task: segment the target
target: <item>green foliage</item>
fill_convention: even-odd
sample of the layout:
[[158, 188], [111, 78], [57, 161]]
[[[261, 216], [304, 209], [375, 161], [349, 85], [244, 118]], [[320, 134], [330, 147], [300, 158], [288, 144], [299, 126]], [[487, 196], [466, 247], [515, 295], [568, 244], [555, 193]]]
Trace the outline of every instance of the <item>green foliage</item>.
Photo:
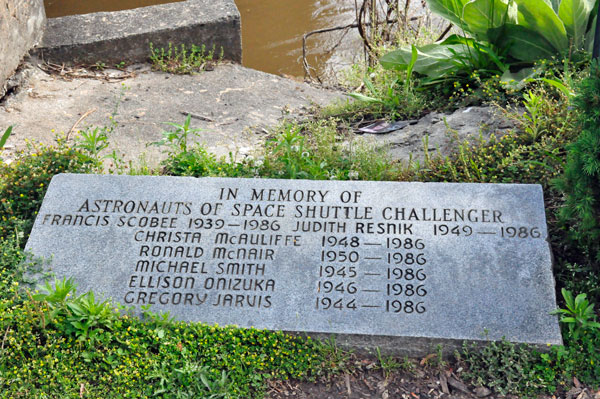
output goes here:
[[33, 224], [35, 217], [40, 206], [51, 178], [56, 174], [65, 172], [78, 173], [89, 171], [91, 166], [88, 158], [83, 156], [79, 151], [67, 147], [64, 139], [58, 138], [56, 146], [46, 146], [29, 143], [27, 149], [11, 164], [0, 164], [0, 237], [6, 237], [18, 230], [27, 236]]
[[163, 163], [163, 173], [168, 175], [201, 177], [205, 176], [220, 177], [252, 177], [256, 176], [257, 170], [253, 165], [252, 160], [245, 160], [241, 162], [236, 162], [231, 153], [229, 159], [223, 158], [218, 159], [215, 155], [209, 152], [203, 146], [197, 145], [187, 151], [184, 151], [171, 154]]
[[482, 347], [472, 344], [465, 343], [461, 352], [456, 354], [457, 358], [465, 363], [467, 369], [462, 375], [476, 385], [487, 387], [502, 395], [513, 394], [531, 394], [545, 387], [543, 383], [539, 382], [535, 370], [535, 366], [539, 361], [538, 355], [524, 345], [516, 345], [503, 339], [498, 342], [492, 342]]
[[353, 121], [359, 121], [366, 116], [371, 119], [375, 118], [400, 119], [408, 119], [420, 116], [429, 106], [428, 93], [420, 92], [414, 88], [419, 84], [414, 80], [411, 68], [399, 73], [383, 70], [382, 66], [378, 65], [374, 67], [362, 68], [356, 68], [348, 73], [347, 79], [349, 84], [353, 85], [353, 90], [358, 84], [360, 89], [347, 95], [358, 101], [352, 102], [340, 107], [338, 104], [326, 107], [321, 113], [326, 116], [341, 117]]
[[544, 99], [539, 95], [531, 91], [523, 95], [524, 99], [523, 104], [526, 110], [527, 111], [523, 114], [524, 124], [524, 130], [530, 140], [533, 142], [537, 141], [541, 135], [543, 135], [546, 131], [543, 127], [546, 123], [541, 119], [544, 117], [542, 108]]
[[208, 51], [205, 45], [199, 46], [194, 45], [186, 47], [184, 43], [179, 46], [175, 46], [170, 42], [167, 49], [163, 48], [155, 49], [152, 43], [150, 43], [150, 60], [154, 69], [175, 74], [191, 74], [203, 71], [209, 68], [213, 63], [217, 63], [222, 60], [224, 51], [222, 47], [217, 59], [215, 61], [215, 47]]
[[546, 354], [540, 354], [540, 359], [538, 363], [535, 367], [540, 381], [543, 381], [546, 386], [548, 391], [555, 391], [558, 386], [565, 386], [571, 382], [573, 377], [577, 377], [582, 383], [598, 388], [600, 379], [600, 329], [585, 330], [580, 336], [576, 338], [567, 333], [563, 333], [564, 345], [560, 346], [552, 347], [550, 353]]
[[[97, 166], [89, 153], [103, 141], [91, 138], [89, 149], [45, 148], [33, 147], [12, 164], [0, 166], [0, 203], [3, 208], [0, 235], [0, 378], [0, 398], [38, 397], [67, 398], [93, 397], [112, 398], [154, 397], [163, 398], [258, 398], [263, 396], [266, 381], [273, 378], [310, 380], [335, 373], [352, 373], [355, 359], [331, 341], [324, 344], [275, 332], [172, 321], [168, 314], [158, 315], [144, 307], [142, 320], [97, 298], [91, 293], [77, 296], [71, 281], [58, 281], [29, 296], [18, 287], [23, 286], [24, 255], [21, 248], [27, 236], [27, 227], [33, 220], [51, 176], [62, 171], [85, 171]], [[219, 159], [201, 146], [189, 143], [193, 133], [189, 118], [171, 132], [166, 132], [161, 144], [166, 146], [168, 156], [163, 165], [165, 174], [192, 176], [230, 176], [325, 179], [404, 180], [472, 182], [542, 183], [548, 201], [555, 205], [561, 196], [550, 189], [549, 182], [562, 172], [565, 162], [565, 147], [577, 136], [576, 111], [568, 109], [566, 99], [569, 94], [560, 87], [546, 83], [542, 86], [531, 86], [525, 100], [529, 110], [524, 116], [512, 115], [519, 123], [518, 129], [504, 137], [457, 144], [456, 153], [448, 157], [429, 153], [424, 164], [407, 169], [391, 162], [367, 142], [356, 140], [337, 118], [283, 123], [273, 131], [262, 153], [239, 161], [232, 155]], [[554, 347], [542, 354], [505, 342], [493, 343], [477, 352], [468, 348], [460, 355], [465, 364], [465, 376], [500, 393], [533, 394], [542, 390], [553, 392], [575, 376], [583, 382], [596, 385], [600, 378], [600, 333], [598, 328], [574, 329], [564, 328], [565, 345]], [[590, 295], [600, 282], [586, 277], [590, 267], [566, 262], [574, 251], [570, 245], [554, 235], [561, 272], [559, 279], [578, 279], [572, 284], [590, 288]], [[579, 297], [567, 301], [565, 316], [594, 322], [591, 305]], [[411, 74], [400, 76], [387, 71], [387, 77], [369, 76], [369, 82], [391, 82], [398, 92], [413, 84]], [[382, 356], [379, 352], [378, 363], [386, 376], [398, 368], [409, 368], [413, 363]], [[550, 233], [557, 233], [549, 207]], [[386, 112], [381, 102], [372, 106]], [[387, 86], [373, 83], [375, 91]], [[589, 112], [597, 112], [598, 108], [590, 105]], [[440, 349], [437, 361], [443, 365]], [[480, 77], [482, 86], [490, 81]]]
[[[418, 58], [414, 66], [414, 71], [427, 76], [434, 81], [447, 79], [457, 75], [468, 75], [475, 71], [487, 71], [490, 75], [506, 73], [510, 75], [510, 65], [521, 67], [541, 59], [564, 55], [569, 51], [591, 48], [590, 33], [593, 27], [594, 9], [595, 0], [563, 0], [553, 5], [546, 0], [428, 0], [428, 5], [433, 12], [449, 20], [471, 37], [454, 35], [441, 42], [418, 47]], [[381, 58], [382, 65], [388, 69], [406, 69], [411, 62], [413, 49], [406, 47], [388, 53]]]
[[572, 292], [585, 292], [589, 294], [591, 300], [598, 303], [600, 300], [600, 274], [596, 273], [590, 265], [567, 262], [558, 266], [557, 280], [563, 284], [564, 288]]
[[404, 76], [394, 73], [392, 74], [384, 71], [379, 68], [368, 68], [365, 72], [362, 80], [362, 84], [365, 94], [354, 92], [347, 94], [365, 105], [368, 112], [374, 116], [379, 116], [384, 115], [392, 120], [412, 117], [420, 115], [425, 107], [425, 96], [416, 92], [414, 83], [412, 77], [413, 66], [417, 59], [418, 54], [415, 46], [412, 46], [412, 57], [409, 61]]
[[[481, 139], [477, 142], [471, 143], [459, 143], [457, 153], [451, 157], [443, 157], [438, 155], [428, 156], [423, 166], [416, 171], [419, 180], [426, 181], [456, 182], [521, 183], [541, 184], [547, 189], [550, 185], [550, 181], [560, 175], [564, 167], [564, 149], [573, 133], [571, 124], [562, 127], [562, 135], [559, 129], [547, 131], [557, 134], [539, 137], [538, 141], [531, 142], [528, 136], [520, 134], [517, 130], [499, 138], [493, 136], [488, 140]], [[554, 128], [555, 124], [551, 123], [549, 129]]]
[[388, 160], [382, 152], [366, 142], [359, 140], [353, 141], [347, 133], [338, 130], [338, 121], [332, 118], [302, 123], [294, 122], [285, 122], [276, 128], [271, 139], [267, 141], [263, 154], [257, 157], [251, 156], [237, 162], [233, 157], [219, 159], [201, 146], [173, 151], [163, 165], [166, 174], [188, 176], [268, 177], [273, 178], [331, 180], [356, 180], [360, 179], [377, 180], [388, 180], [397, 178], [403, 171], [390, 166]]
[[[81, 296], [76, 296], [75, 285], [71, 279], [54, 280], [54, 288], [47, 281], [42, 288], [44, 292], [33, 296], [34, 301], [41, 302], [40, 311], [41, 327], [45, 329], [50, 325], [68, 336], [73, 336], [77, 342], [85, 343], [86, 348], [93, 348], [99, 341], [106, 345], [110, 343], [112, 326], [118, 315], [117, 311], [113, 309], [108, 301], [101, 302], [96, 300], [93, 291]], [[84, 352], [84, 358], [88, 361], [92, 360], [94, 352]]]
[[152, 396], [163, 396], [171, 398], [187, 398], [191, 399], [200, 397], [208, 399], [229, 398], [233, 398], [232, 391], [232, 385], [224, 369], [219, 377], [213, 377], [208, 366], [194, 362], [186, 363], [180, 368], [171, 369], [172, 365], [164, 362], [162, 364], [155, 366], [155, 370], [150, 374], [150, 377], [157, 380], [157, 386]]
[[398, 369], [402, 368], [402, 364], [398, 360], [391, 356], [382, 355], [380, 349], [376, 347], [377, 358], [378, 362], [377, 367], [382, 370], [384, 377], [386, 380], [390, 377], [391, 373]]
[[589, 77], [581, 82], [577, 95], [573, 101], [574, 107], [580, 111], [580, 121], [583, 130], [577, 140], [569, 147], [568, 160], [564, 175], [555, 181], [556, 187], [566, 194], [566, 202], [561, 211], [561, 218], [565, 226], [569, 226], [570, 237], [577, 242], [590, 263], [600, 271], [600, 67], [595, 62], [591, 67]]
[[104, 157], [100, 153], [109, 146], [109, 140], [108, 135], [112, 129], [108, 128], [90, 127], [80, 132], [76, 138], [74, 147], [88, 156], [90, 161], [94, 164], [95, 169], [101, 169]]
[[[209, 326], [201, 323], [188, 323], [165, 320], [150, 320], [146, 323], [126, 314], [120, 315], [106, 304], [96, 301], [88, 294], [78, 298], [73, 296], [62, 301], [62, 293], [49, 301], [54, 292], [39, 301], [16, 302], [9, 294], [15, 295], [14, 282], [9, 282], [10, 291], [5, 294], [10, 299], [0, 301], [6, 309], [0, 314], [0, 321], [4, 337], [3, 351], [11, 356], [0, 356], [0, 397], [7, 398], [25, 397], [78, 398], [82, 388], [87, 397], [118, 398], [156, 397], [161, 398], [190, 398], [203, 397], [226, 398], [261, 398], [266, 380], [273, 378], [285, 379], [296, 378], [306, 379], [324, 369], [325, 355], [320, 345], [310, 339], [296, 338], [283, 333], [232, 327]], [[62, 309], [52, 323], [40, 328], [44, 314], [39, 311], [57, 308]], [[86, 331], [83, 325], [90, 322], [95, 315], [104, 315], [95, 317], [96, 323]], [[75, 309], [74, 304], [79, 304], [83, 310]], [[82, 305], [89, 300], [92, 306]]]
[[[462, 36], [452, 35], [440, 43], [429, 44], [416, 48], [418, 56], [413, 67], [414, 71], [429, 78], [424, 82], [429, 84], [460, 75], [469, 75], [476, 72], [488, 77], [492, 76], [507, 69], [501, 57], [493, 47]], [[383, 56], [380, 60], [383, 67], [391, 70], [408, 68], [413, 58], [413, 49], [403, 48], [391, 52]]]
[[278, 127], [273, 138], [267, 142], [262, 164], [258, 172], [263, 177], [284, 178], [326, 179], [333, 180], [389, 180], [397, 178], [401, 172], [398, 168], [391, 166], [385, 154], [365, 141], [354, 138], [343, 129], [338, 129], [338, 119], [326, 119], [308, 122], [303, 124], [286, 122]]
[[585, 330], [600, 329], [600, 323], [595, 322], [596, 316], [593, 309], [594, 305], [589, 303], [587, 299], [587, 294], [581, 293], [574, 298], [571, 292], [563, 288], [561, 291], [564, 299], [566, 308], [564, 309], [558, 309], [552, 313], [561, 315], [560, 321], [568, 326], [570, 336], [576, 340], [581, 336]]
[[188, 114], [183, 124], [182, 125], [174, 123], [166, 123], [176, 129], [172, 131], [164, 131], [161, 133], [163, 137], [160, 141], [152, 143], [151, 145], [161, 146], [166, 145], [168, 146], [171, 153], [186, 152], [188, 148], [188, 141], [191, 135], [197, 136], [201, 129], [193, 129], [190, 127], [191, 123], [191, 115]]
[[1, 137], [0, 135], [0, 152], [4, 147], [4, 146], [6, 143], [12, 132], [13, 126], [9, 126], [2, 135]]
[[518, 346], [504, 340], [490, 343], [480, 348], [475, 345], [464, 344], [463, 351], [457, 354], [457, 358], [465, 363], [467, 370], [463, 375], [477, 385], [485, 386], [503, 395], [509, 394], [534, 395], [542, 391], [553, 393], [561, 386], [567, 387], [575, 376], [582, 382], [596, 388], [600, 379], [600, 324], [594, 321], [596, 316], [593, 312], [594, 305], [588, 302], [585, 294], [579, 294], [574, 300], [570, 292], [562, 290], [567, 309], [560, 309], [555, 313], [563, 315], [560, 321], [568, 327], [563, 330], [564, 345], [548, 347], [548, 352], [542, 353], [524, 345]]

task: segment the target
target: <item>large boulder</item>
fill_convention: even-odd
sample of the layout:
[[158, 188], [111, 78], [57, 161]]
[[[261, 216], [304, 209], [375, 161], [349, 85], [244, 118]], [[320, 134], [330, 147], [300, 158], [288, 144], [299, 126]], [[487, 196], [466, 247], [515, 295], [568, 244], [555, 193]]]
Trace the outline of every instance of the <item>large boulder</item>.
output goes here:
[[27, 54], [30, 49], [41, 41], [46, 22], [46, 18], [43, 0], [0, 0], [0, 98], [6, 93], [6, 83], [9, 77], [14, 73], [22, 59]]

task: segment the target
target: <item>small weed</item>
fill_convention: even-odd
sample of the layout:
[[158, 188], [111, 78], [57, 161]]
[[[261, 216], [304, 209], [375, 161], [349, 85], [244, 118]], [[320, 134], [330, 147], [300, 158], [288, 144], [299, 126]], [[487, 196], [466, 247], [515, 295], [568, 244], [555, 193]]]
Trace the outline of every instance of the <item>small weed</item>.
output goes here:
[[382, 371], [385, 379], [387, 380], [392, 373], [397, 370], [402, 368], [407, 363], [401, 363], [396, 359], [392, 356], [382, 355], [380, 349], [376, 348], [378, 362], [378, 366]]
[[349, 372], [353, 366], [352, 361], [352, 352], [342, 349], [338, 346], [334, 336], [332, 335], [328, 339], [321, 341], [320, 356], [323, 362], [316, 373], [325, 376]]
[[156, 49], [150, 42], [150, 59], [154, 69], [169, 73], [180, 74], [190, 74], [206, 70], [215, 63], [221, 62], [224, 52], [223, 47], [215, 60], [215, 47], [208, 51], [205, 45], [199, 46], [194, 45], [186, 48], [185, 43], [179, 46], [175, 46], [170, 42], [167, 49], [163, 48]]
[[[371, 120], [384, 117], [392, 120], [403, 119], [410, 119], [421, 115], [428, 106], [427, 98], [425, 94], [415, 90], [415, 83], [411, 78], [411, 72], [407, 71], [400, 75], [382, 70], [380, 66], [365, 70], [363, 75], [360, 92], [356, 91], [349, 94], [357, 104], [347, 105], [355, 115], [348, 119], [353, 120], [367, 114]], [[350, 115], [346, 109], [339, 110], [337, 115]]]
[[109, 128], [89, 127], [79, 133], [79, 134], [75, 139], [75, 143], [74, 148], [78, 149], [82, 152], [89, 155], [89, 158], [95, 163], [97, 168], [101, 168], [103, 157], [99, 154], [109, 146], [108, 132], [111, 130]]
[[155, 366], [155, 369], [149, 376], [150, 381], [156, 386], [152, 396], [168, 397], [173, 398], [187, 398], [191, 399], [200, 397], [208, 399], [212, 399], [231, 398], [235, 397], [232, 391], [232, 383], [224, 369], [219, 375], [215, 376], [208, 366], [200, 364], [196, 362], [185, 362], [182, 367], [173, 369], [171, 364], [164, 362], [159, 366]]
[[55, 328], [61, 329], [65, 334], [73, 335], [78, 342], [84, 343], [87, 348], [94, 347], [98, 341], [107, 344], [110, 340], [110, 331], [113, 323], [117, 318], [118, 314], [108, 301], [97, 301], [92, 291], [80, 296], [76, 296], [75, 285], [71, 279], [54, 280], [54, 287], [47, 282], [41, 288], [44, 292], [33, 295], [33, 299], [43, 304], [40, 308], [49, 309], [41, 314], [42, 329], [52, 324]]
[[596, 315], [593, 309], [594, 305], [589, 303], [587, 299], [587, 294], [581, 293], [574, 298], [571, 292], [563, 288], [561, 291], [564, 299], [566, 308], [562, 309], [557, 309], [551, 313], [561, 315], [560, 321], [568, 326], [570, 335], [576, 340], [588, 329], [600, 329], [600, 323], [596, 322]]
[[191, 136], [197, 136], [201, 129], [191, 129], [191, 115], [187, 115], [186, 119], [182, 125], [174, 123], [165, 123], [176, 128], [170, 131], [164, 131], [161, 133], [163, 137], [160, 141], [151, 143], [151, 145], [160, 146], [166, 145], [169, 149], [169, 153], [175, 154], [181, 152], [187, 152], [189, 143], [188, 142]]
[[522, 128], [527, 135], [530, 141], [533, 142], [537, 141], [541, 135], [542, 135], [547, 131], [544, 127], [545, 123], [542, 119], [543, 115], [543, 97], [531, 91], [523, 95], [524, 99], [523, 104], [527, 111], [522, 115], [523, 120], [523, 124]]
[[103, 62], [98, 61], [91, 67], [94, 69], [100, 71], [104, 71], [102, 70], [106, 69], [106, 64]]
[[459, 360], [465, 363], [467, 370], [462, 374], [475, 385], [489, 388], [502, 395], [526, 393], [530, 394], [545, 386], [538, 382], [534, 368], [538, 361], [537, 355], [524, 345], [516, 345], [503, 339], [498, 342], [491, 342], [482, 348], [464, 343], [462, 352], [454, 354]]

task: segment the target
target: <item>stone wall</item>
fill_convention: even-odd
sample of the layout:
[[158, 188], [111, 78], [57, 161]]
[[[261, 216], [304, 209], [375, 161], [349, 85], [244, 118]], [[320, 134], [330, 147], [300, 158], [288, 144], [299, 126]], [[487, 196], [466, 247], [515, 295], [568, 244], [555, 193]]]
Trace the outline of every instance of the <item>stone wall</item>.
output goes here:
[[35, 45], [41, 41], [46, 20], [44, 5], [42, 0], [0, 0], [0, 97], [4, 96], [6, 89], [6, 81], [14, 72], [25, 54]]

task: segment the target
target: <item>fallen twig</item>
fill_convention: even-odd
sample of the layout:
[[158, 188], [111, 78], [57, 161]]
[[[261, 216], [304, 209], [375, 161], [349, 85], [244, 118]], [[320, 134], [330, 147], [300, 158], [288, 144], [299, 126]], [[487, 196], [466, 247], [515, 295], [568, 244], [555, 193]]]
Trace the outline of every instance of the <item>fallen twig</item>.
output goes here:
[[80, 122], [88, 116], [97, 110], [96, 108], [92, 109], [91, 109], [84, 113], [75, 123], [71, 128], [67, 134], [66, 136], [66, 140], [68, 141], [71, 134], [72, 133], [73, 133]]

